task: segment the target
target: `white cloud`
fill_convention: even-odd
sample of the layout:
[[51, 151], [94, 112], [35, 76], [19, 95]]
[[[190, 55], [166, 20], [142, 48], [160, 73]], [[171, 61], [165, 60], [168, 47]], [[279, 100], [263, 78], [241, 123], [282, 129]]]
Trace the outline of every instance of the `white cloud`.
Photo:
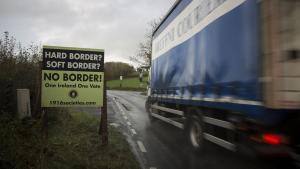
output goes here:
[[143, 40], [149, 22], [163, 16], [176, 0], [87, 0], [0, 0], [0, 32], [8, 31], [20, 41], [26, 43], [34, 42], [51, 45], [73, 46], [97, 48], [104, 48], [106, 52], [106, 61], [128, 61], [128, 56], [134, 55], [137, 49], [138, 43]]

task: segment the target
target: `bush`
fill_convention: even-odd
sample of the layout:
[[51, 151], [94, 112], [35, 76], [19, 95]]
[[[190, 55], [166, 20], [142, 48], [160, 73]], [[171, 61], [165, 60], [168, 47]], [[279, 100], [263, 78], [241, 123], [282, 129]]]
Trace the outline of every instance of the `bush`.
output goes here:
[[40, 80], [39, 69], [39, 61], [41, 57], [41, 48], [38, 46], [33, 44], [28, 47], [22, 47], [21, 42], [17, 45], [15, 37], [9, 36], [9, 32], [5, 32], [3, 37], [0, 37], [0, 110], [11, 112], [16, 112], [16, 89], [21, 88], [26, 88], [30, 90], [31, 100], [31, 104], [33, 112], [38, 112], [37, 108], [40, 107], [34, 105], [40, 105], [39, 100], [39, 85], [38, 81]]

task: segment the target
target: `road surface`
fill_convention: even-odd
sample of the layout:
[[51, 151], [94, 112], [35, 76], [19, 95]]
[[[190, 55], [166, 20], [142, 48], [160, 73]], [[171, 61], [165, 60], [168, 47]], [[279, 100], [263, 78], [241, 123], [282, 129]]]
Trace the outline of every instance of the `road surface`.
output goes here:
[[[150, 123], [148, 115], [145, 110], [144, 106], [146, 97], [137, 92], [115, 91], [108, 91], [108, 120], [111, 125], [118, 128], [126, 137], [139, 161], [144, 169], [228, 169], [263, 169], [290, 168], [280, 161], [267, 161], [258, 159], [232, 152], [212, 144], [213, 143], [207, 145], [207, 151], [203, 154], [195, 154], [187, 145], [183, 135], [183, 130], [173, 126], [159, 120]], [[95, 113], [100, 112], [90, 109], [89, 113]]]

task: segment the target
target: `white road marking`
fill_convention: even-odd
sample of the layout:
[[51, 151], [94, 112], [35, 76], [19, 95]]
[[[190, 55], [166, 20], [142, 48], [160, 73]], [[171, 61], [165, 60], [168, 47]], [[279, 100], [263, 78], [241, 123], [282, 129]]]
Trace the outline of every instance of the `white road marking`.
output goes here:
[[115, 128], [119, 127], [119, 124], [115, 123], [110, 123], [110, 126], [117, 127]]
[[125, 113], [122, 108], [119, 102], [115, 100], [115, 102], [118, 108], [123, 116], [125, 115]]
[[131, 129], [131, 131], [133, 135], [137, 134], [135, 130], [136, 129]]
[[120, 108], [121, 113], [124, 113], [123, 108], [122, 110], [121, 106], [118, 106], [119, 110]]
[[147, 152], [142, 142], [141, 141], [137, 141], [138, 147], [139, 147], [141, 152], [146, 153]]
[[[123, 116], [124, 119], [127, 120], [127, 125], [128, 125], [130, 130], [131, 130], [132, 134], [135, 135], [137, 134], [135, 130], [136, 129], [132, 129], [129, 127], [132, 125], [128, 120], [128, 118], [125, 114], [121, 106], [120, 107], [120, 103], [116, 101], [116, 100], [115, 98], [115, 102], [118, 108]], [[145, 148], [141, 142], [139, 141], [138, 140], [138, 144], [142, 152], [146, 152]]]
[[155, 167], [151, 167], [148, 169], [158, 169]]

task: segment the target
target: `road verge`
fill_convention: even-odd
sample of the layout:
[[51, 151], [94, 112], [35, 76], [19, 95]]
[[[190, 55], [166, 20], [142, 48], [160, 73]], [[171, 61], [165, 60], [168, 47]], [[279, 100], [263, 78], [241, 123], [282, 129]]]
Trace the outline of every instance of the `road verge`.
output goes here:
[[1, 117], [0, 130], [1, 135], [0, 148], [0, 167], [6, 167], [25, 169], [29, 168], [34, 169], [39, 168], [52, 169], [101, 168], [120, 169], [118, 168], [129, 169], [135, 169], [140, 168], [139, 164], [131, 151], [130, 147], [123, 135], [114, 128], [109, 127], [109, 145], [106, 147], [101, 146], [101, 138], [98, 134], [99, 119], [94, 115], [82, 112], [72, 110], [70, 111], [59, 109], [53, 109], [48, 112], [49, 116], [49, 135], [47, 145], [46, 147], [41, 136], [41, 121], [29, 119], [21, 121], [6, 117]]

